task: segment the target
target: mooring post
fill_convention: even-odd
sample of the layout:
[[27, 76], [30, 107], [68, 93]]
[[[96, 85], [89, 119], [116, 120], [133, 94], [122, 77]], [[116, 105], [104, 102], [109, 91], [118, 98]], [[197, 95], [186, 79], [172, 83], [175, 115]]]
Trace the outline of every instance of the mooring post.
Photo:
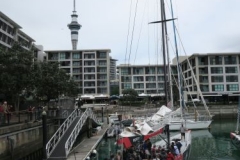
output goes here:
[[42, 112], [42, 129], [43, 143], [43, 160], [47, 160], [46, 148], [47, 140], [47, 114], [45, 110]]

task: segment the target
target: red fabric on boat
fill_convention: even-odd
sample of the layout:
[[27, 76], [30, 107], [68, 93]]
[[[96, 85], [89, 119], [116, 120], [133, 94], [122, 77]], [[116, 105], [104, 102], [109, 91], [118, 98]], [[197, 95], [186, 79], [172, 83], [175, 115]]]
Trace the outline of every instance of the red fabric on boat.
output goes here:
[[146, 140], [152, 137], [160, 134], [163, 133], [164, 129], [163, 131], [163, 128], [160, 129], [156, 131], [151, 133], [144, 136], [144, 140]]

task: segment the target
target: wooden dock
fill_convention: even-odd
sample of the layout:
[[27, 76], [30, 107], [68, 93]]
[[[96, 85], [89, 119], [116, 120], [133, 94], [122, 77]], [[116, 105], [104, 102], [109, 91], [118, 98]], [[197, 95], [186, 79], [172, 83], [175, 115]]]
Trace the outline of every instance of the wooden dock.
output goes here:
[[85, 160], [97, 146], [104, 136], [109, 126], [107, 123], [107, 122], [106, 118], [102, 126], [102, 128], [97, 134], [97, 135], [92, 136], [94, 137], [84, 139], [79, 145], [74, 148], [68, 156], [67, 160]]

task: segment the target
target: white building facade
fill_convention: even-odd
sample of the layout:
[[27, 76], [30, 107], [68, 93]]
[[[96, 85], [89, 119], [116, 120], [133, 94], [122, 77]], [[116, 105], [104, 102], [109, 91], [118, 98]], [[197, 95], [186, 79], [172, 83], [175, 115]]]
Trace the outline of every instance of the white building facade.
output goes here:
[[[206, 54], [194, 54], [188, 57], [189, 61], [191, 65], [195, 76], [196, 76], [197, 82], [195, 82], [191, 69], [187, 61], [187, 57], [180, 57], [181, 60], [180, 65], [183, 73], [184, 79], [181, 86], [184, 86], [184, 96], [186, 100], [191, 100], [191, 97], [200, 99], [200, 93], [197, 89], [197, 84], [198, 83], [202, 94], [205, 99], [211, 102], [222, 101], [230, 102], [233, 101], [237, 101], [238, 95], [240, 95], [240, 89], [239, 91], [240, 81], [240, 53], [208, 53]], [[163, 65], [120, 65], [116, 67], [119, 69], [119, 94], [122, 94], [123, 89], [131, 88], [136, 90], [139, 94], [143, 93], [148, 94], [159, 94], [164, 93], [164, 69]], [[173, 77], [172, 82], [178, 82], [177, 66], [176, 64], [171, 65]], [[168, 69], [167, 72], [168, 75]]]
[[[239, 79], [240, 81], [240, 53], [208, 53], [206, 54], [194, 54], [188, 57], [189, 59], [198, 83], [199, 83], [200, 89], [204, 97], [210, 101], [236, 101], [238, 96], [240, 93], [239, 88], [240, 84]], [[197, 90], [197, 86], [194, 80], [192, 75], [191, 70], [186, 59], [181, 62], [182, 69], [186, 83], [185, 89], [189, 99], [190, 94], [199, 99], [199, 93]]]
[[59, 62], [59, 69], [65, 69], [66, 73], [73, 77], [74, 81], [78, 83], [79, 93], [81, 95], [97, 96], [101, 95], [105, 97], [105, 96], [109, 96], [110, 92], [110, 60], [109, 53], [112, 52], [108, 49], [98, 49], [94, 50], [64, 50], [44, 51], [47, 55], [47, 62]]

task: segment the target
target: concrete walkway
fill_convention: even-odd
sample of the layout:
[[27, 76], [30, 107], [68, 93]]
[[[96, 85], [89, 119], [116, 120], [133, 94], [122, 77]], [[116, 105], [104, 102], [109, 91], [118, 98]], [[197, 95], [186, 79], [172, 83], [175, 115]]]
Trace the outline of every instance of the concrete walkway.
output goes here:
[[94, 137], [84, 139], [79, 145], [75, 147], [69, 155], [67, 159], [68, 160], [85, 160], [90, 154], [97, 146], [102, 139], [107, 130], [109, 126], [107, 123], [106, 118], [102, 126], [102, 129], [96, 134], [98, 135], [92, 136]]

